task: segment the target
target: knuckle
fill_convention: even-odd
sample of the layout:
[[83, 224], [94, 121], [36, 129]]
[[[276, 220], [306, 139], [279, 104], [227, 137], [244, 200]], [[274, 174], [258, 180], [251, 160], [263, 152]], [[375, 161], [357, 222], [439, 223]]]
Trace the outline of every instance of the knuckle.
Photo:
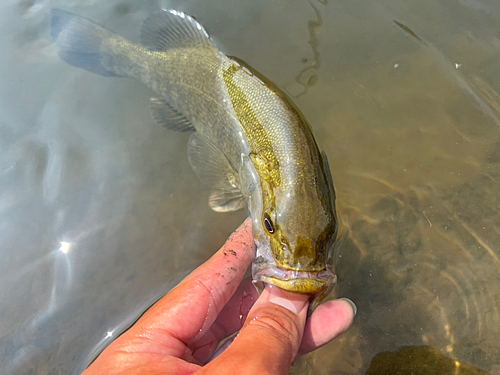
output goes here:
[[280, 309], [271, 308], [262, 308], [257, 311], [254, 318], [250, 320], [248, 324], [260, 329], [275, 337], [278, 340], [289, 344], [293, 347], [298, 338], [299, 334], [297, 325], [294, 320], [289, 317], [285, 312]]

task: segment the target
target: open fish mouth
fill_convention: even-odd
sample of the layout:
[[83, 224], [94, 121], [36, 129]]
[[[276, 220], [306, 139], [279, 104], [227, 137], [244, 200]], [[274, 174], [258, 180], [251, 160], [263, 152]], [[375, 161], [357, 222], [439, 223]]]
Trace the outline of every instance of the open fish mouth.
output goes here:
[[282, 289], [293, 292], [299, 293], [316, 294], [320, 293], [323, 294], [329, 292], [337, 280], [337, 276], [332, 269], [327, 269], [320, 271], [301, 271], [282, 268], [275, 264], [268, 262], [261, 257], [257, 257], [254, 261], [252, 267], [252, 275], [254, 282], [259, 289], [263, 289], [264, 284], [268, 283], [277, 286]]

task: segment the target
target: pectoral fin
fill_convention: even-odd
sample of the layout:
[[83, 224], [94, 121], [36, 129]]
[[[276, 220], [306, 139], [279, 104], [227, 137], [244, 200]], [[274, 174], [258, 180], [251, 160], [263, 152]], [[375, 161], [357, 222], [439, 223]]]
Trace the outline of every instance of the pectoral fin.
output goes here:
[[188, 157], [191, 165], [195, 173], [202, 183], [212, 188], [212, 192], [209, 199], [209, 205], [214, 211], [221, 212], [226, 212], [238, 210], [245, 206], [244, 198], [239, 185], [239, 177], [236, 171], [232, 167], [224, 154], [206, 137], [198, 132], [190, 136], [188, 144]]
[[152, 115], [156, 122], [164, 127], [175, 131], [184, 132], [195, 131], [194, 127], [188, 119], [182, 114], [169, 105], [168, 102], [162, 99], [155, 98], [151, 98], [150, 103], [150, 107]]
[[252, 196], [256, 188], [255, 180], [256, 182], [260, 177], [257, 175], [249, 156], [242, 153], [241, 158], [241, 165], [239, 173], [241, 188], [245, 196], [249, 197]]
[[240, 191], [232, 189], [234, 190], [215, 190], [211, 192], [209, 199], [209, 205], [214, 211], [219, 212], [229, 212], [236, 211], [240, 209], [245, 207], [245, 203], [244, 198]]

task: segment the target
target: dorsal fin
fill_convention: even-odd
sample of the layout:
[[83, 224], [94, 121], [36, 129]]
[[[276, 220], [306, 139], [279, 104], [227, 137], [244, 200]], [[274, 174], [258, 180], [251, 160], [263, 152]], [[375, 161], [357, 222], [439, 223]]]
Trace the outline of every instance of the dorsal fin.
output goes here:
[[182, 12], [171, 10], [165, 10], [154, 13], [145, 20], [141, 30], [141, 41], [143, 45], [158, 51], [163, 51], [172, 48], [189, 47], [198, 45], [215, 47], [202, 25], [197, 22], [194, 18]]

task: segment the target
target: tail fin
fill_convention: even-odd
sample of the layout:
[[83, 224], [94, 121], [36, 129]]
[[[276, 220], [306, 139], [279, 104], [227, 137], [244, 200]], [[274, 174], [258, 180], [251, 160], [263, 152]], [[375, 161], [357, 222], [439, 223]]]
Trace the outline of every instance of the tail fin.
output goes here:
[[59, 49], [59, 54], [62, 59], [68, 63], [74, 66], [102, 76], [113, 77], [118, 77], [119, 75], [112, 72], [108, 64], [106, 64], [106, 57], [103, 53], [102, 46], [104, 40], [114, 37], [113, 33], [105, 28], [87, 19], [59, 9], [52, 9], [51, 34], [55, 42]]

